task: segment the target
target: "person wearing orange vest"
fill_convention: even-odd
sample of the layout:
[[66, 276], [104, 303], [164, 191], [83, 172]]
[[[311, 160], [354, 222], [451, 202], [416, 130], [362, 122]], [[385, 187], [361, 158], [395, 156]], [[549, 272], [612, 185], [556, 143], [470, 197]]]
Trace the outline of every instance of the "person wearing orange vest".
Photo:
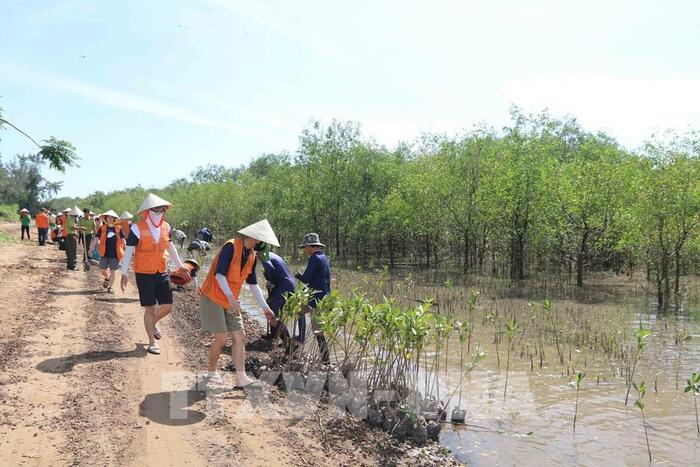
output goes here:
[[49, 228], [49, 218], [46, 212], [46, 208], [42, 208], [40, 212], [36, 215], [35, 220], [36, 225], [38, 232], [38, 242], [39, 246], [44, 246], [46, 241]]
[[131, 220], [133, 216], [130, 212], [125, 210], [120, 216], [119, 218], [119, 222], [121, 226], [123, 232], [129, 232], [131, 224]]
[[126, 246], [125, 239], [121, 226], [118, 222], [118, 216], [113, 210], [100, 214], [101, 224], [89, 247], [88, 255], [90, 258], [99, 242], [99, 247], [100, 260], [99, 267], [104, 279], [103, 284], [103, 288], [107, 289], [108, 293], [114, 294], [113, 286], [117, 270], [119, 269], [119, 264], [124, 254]]
[[239, 297], [244, 282], [248, 284], [249, 289], [253, 294], [269, 322], [275, 322], [275, 315], [267, 304], [257, 283], [255, 268], [257, 262], [255, 247], [263, 242], [279, 247], [279, 243], [268, 221], [265, 219], [238, 231], [240, 235], [227, 241], [216, 255], [200, 290], [200, 316], [203, 330], [214, 334], [214, 341], [210, 347], [208, 368], [204, 376], [205, 380], [222, 381], [217, 371], [218, 358], [230, 334], [232, 341], [232, 358], [236, 371], [237, 387], [244, 387], [256, 382], [245, 374], [245, 333], [243, 327], [242, 313]]
[[165, 220], [165, 214], [172, 204], [154, 194], [150, 193], [144, 201], [137, 213], [142, 215], [142, 219], [132, 224], [127, 238], [125, 255], [122, 260], [121, 275], [121, 288], [123, 292], [128, 284], [128, 271], [133, 257], [136, 280], [141, 305], [144, 309], [144, 324], [149, 340], [148, 353], [160, 355], [160, 349], [156, 341], [163, 337], [157, 323], [171, 311], [173, 299], [168, 272], [168, 255], [180, 270], [185, 268], [170, 238], [170, 226]]

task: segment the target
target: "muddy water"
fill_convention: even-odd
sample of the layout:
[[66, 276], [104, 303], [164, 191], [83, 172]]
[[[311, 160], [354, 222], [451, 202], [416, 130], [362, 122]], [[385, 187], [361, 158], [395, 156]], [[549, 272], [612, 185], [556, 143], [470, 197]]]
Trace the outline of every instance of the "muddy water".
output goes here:
[[[633, 405], [635, 394], [633, 389], [628, 407], [624, 405], [626, 386], [624, 378], [619, 376], [617, 363], [591, 352], [583, 359], [583, 352], [575, 348], [572, 358], [576, 370], [586, 373], [579, 396], [579, 408], [575, 435], [572, 430], [576, 391], [569, 384], [574, 372], [550, 358], [540, 370], [536, 362], [532, 371], [529, 359], [521, 359], [512, 352], [507, 397], [503, 398], [505, 379], [504, 350], [508, 343], [502, 342], [501, 367], [494, 358], [493, 337], [477, 334], [475, 339], [489, 352], [489, 358], [472, 373], [462, 393], [462, 408], [467, 410], [467, 427], [449, 426], [440, 439], [462, 460], [473, 465], [644, 465], [649, 463], [640, 410]], [[700, 440], [696, 431], [692, 396], [683, 392], [685, 379], [693, 371], [700, 369], [699, 329], [696, 322], [641, 313], [643, 325], [652, 331], [640, 368], [636, 371], [635, 382], [645, 381], [649, 389], [645, 397], [650, 445], [655, 462], [671, 465], [698, 465], [700, 461]], [[695, 338], [684, 349], [679, 363], [673, 330], [678, 324], [690, 329]], [[626, 308], [618, 305], [606, 311], [626, 317], [631, 328], [638, 326], [640, 317], [634, 304]], [[448, 386], [457, 385], [459, 363], [454, 354], [450, 358], [451, 371], [444, 379]], [[580, 313], [586, 313], [587, 304], [573, 308]], [[679, 389], [676, 389], [676, 370], [679, 364]]]
[[[466, 425], [445, 425], [440, 440], [462, 461], [472, 465], [649, 465], [641, 413], [633, 404], [637, 395], [631, 390], [629, 404], [625, 406], [625, 363], [615, 356], [605, 354], [599, 349], [585, 348], [561, 341], [560, 354], [551, 342], [543, 345], [544, 361], [527, 356], [537, 344], [537, 334], [523, 329], [529, 306], [549, 297], [563, 327], [590, 327], [593, 334], [602, 330], [624, 333], [623, 345], [634, 343], [634, 331], [641, 326], [652, 331], [634, 378], [638, 383], [644, 380], [649, 390], [645, 397], [648, 434], [654, 465], [700, 465], [700, 435], [696, 432], [693, 396], [683, 392], [686, 378], [694, 371], [700, 371], [700, 312], [697, 283], [678, 312], [657, 313], [653, 299], [647, 295], [641, 282], [605, 280], [582, 289], [564, 286], [556, 281], [515, 288], [506, 284], [474, 279], [468, 289], [453, 281], [428, 277], [396, 277], [336, 269], [335, 288], [346, 291], [356, 288], [366, 291], [375, 301], [389, 295], [409, 306], [424, 298], [434, 298], [442, 313], [449, 313], [464, 321], [470, 320], [464, 305], [473, 286], [482, 292], [472, 319], [474, 326], [470, 352], [479, 344], [487, 353], [487, 358], [467, 377], [461, 392], [461, 405], [457, 394], [450, 403], [448, 414], [458, 405], [467, 411]], [[504, 393], [507, 339], [502, 333], [497, 353], [493, 331], [503, 328], [503, 320], [497, 327], [483, 319], [487, 313], [495, 310], [504, 318], [515, 315], [521, 322], [521, 332], [526, 335], [511, 347], [507, 394], [504, 401]], [[459, 346], [454, 338], [439, 377], [441, 398], [458, 386], [460, 378]], [[576, 392], [570, 385], [575, 371], [587, 374], [581, 386], [575, 435], [572, 430]], [[686, 330], [693, 337], [680, 350], [675, 343], [676, 330]], [[254, 315], [260, 314], [253, 300], [244, 292], [243, 305]]]

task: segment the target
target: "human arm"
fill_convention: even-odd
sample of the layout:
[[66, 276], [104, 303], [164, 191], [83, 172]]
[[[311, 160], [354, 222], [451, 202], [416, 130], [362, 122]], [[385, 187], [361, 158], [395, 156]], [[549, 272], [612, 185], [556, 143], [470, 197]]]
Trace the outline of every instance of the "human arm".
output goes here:
[[168, 244], [168, 248], [167, 249], [170, 256], [174, 261], [178, 268], [183, 268], [184, 266], [180, 257], [172, 241], [171, 240]]
[[318, 260], [314, 256], [310, 257], [310, 258], [306, 268], [304, 272], [295, 274], [295, 276], [301, 283], [307, 284], [310, 282], [314, 275], [318, 266]]

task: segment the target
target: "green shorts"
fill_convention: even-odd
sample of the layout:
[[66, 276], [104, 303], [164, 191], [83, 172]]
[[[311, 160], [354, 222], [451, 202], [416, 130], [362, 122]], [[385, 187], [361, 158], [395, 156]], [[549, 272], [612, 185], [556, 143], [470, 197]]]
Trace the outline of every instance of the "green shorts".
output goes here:
[[238, 331], [242, 331], [244, 328], [242, 317], [225, 309], [212, 301], [206, 295], [200, 295], [200, 317], [203, 330], [212, 333], [224, 333]]

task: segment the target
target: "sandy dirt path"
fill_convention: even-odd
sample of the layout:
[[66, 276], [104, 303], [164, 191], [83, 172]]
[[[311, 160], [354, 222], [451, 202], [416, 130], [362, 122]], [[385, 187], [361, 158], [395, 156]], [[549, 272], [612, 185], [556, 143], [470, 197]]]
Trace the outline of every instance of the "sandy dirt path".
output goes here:
[[[342, 430], [335, 434], [333, 454], [328, 449], [327, 428], [307, 416], [303, 423], [288, 414], [296, 408], [282, 401], [266, 406], [266, 417], [250, 402], [251, 394], [230, 388], [208, 393], [194, 390], [194, 373], [186, 367], [175, 327], [177, 321], [168, 316], [162, 323], [161, 356], [151, 356], [144, 351], [147, 342], [133, 280], [125, 293], [108, 294], [102, 288], [98, 269], [94, 264], [89, 272], [66, 270], [64, 253], [51, 244], [40, 248], [35, 242], [0, 243], [0, 417], [0, 465], [360, 465], [376, 465], [384, 462], [353, 444]], [[0, 229], [14, 235], [20, 232], [17, 224], [2, 224]]]

